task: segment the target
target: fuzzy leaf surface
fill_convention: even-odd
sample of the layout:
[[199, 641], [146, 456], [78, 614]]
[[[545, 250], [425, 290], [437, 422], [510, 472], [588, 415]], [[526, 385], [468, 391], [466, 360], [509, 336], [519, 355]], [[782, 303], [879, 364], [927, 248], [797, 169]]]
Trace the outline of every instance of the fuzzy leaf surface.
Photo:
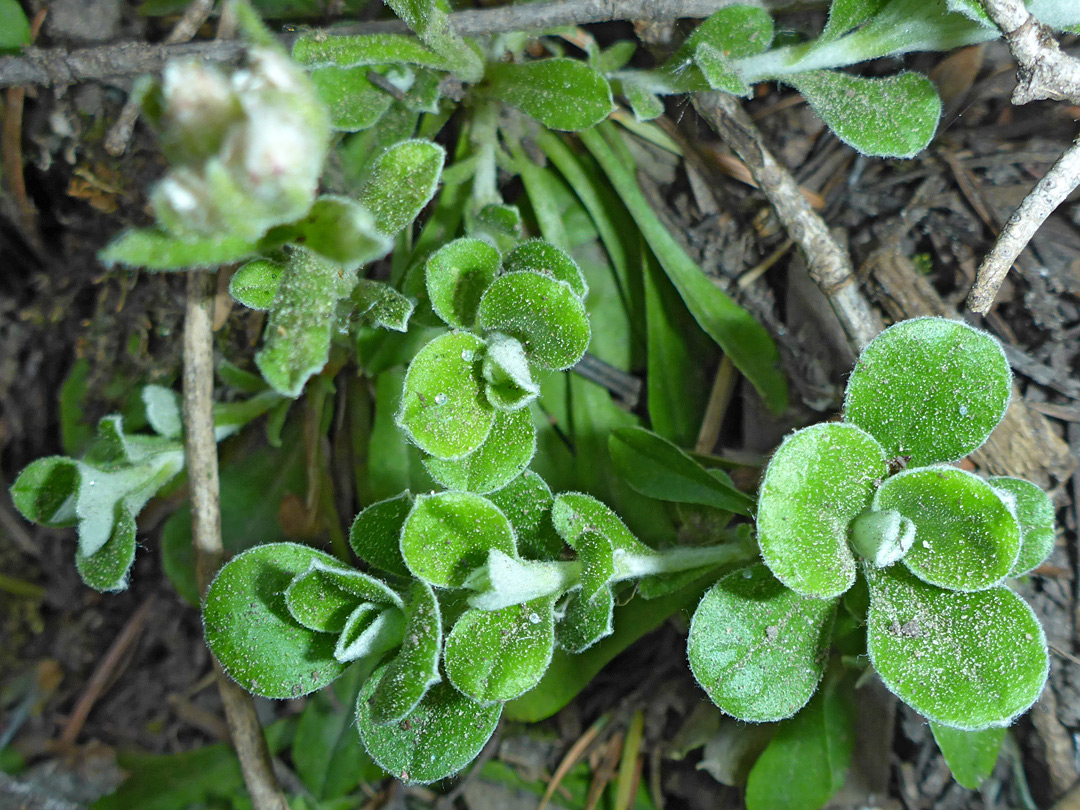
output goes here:
[[1049, 662], [1044, 632], [1031, 608], [1018, 595], [1003, 587], [968, 593], [945, 591], [923, 582], [899, 565], [883, 570], [866, 570], [871, 596], [867, 630], [868, 651], [872, 663], [887, 687], [914, 709], [932, 721], [967, 731], [1007, 725], [1035, 702], [1045, 685]]
[[606, 118], [614, 106], [608, 81], [598, 72], [581, 61], [565, 58], [551, 58], [538, 61], [519, 63], [493, 63], [488, 66], [485, 89], [491, 95], [525, 113], [551, 129], [567, 131], [580, 131], [593, 126]]
[[992, 486], [975, 475], [954, 467], [932, 467], [906, 470], [887, 480], [875, 494], [873, 507], [880, 510], [895, 510], [914, 523], [916, 531], [914, 543], [904, 558], [904, 564], [920, 579], [948, 590], [973, 591], [991, 587], [1004, 579], [1017, 561], [1021, 542], [1020, 528], [1016, 518]]
[[479, 305], [479, 325], [485, 330], [497, 331], [518, 339], [533, 362], [550, 369], [563, 370], [575, 365], [585, 353], [590, 339], [589, 320], [581, 300], [567, 283], [531, 272], [516, 272], [498, 277], [484, 293]]
[[695, 503], [749, 516], [753, 499], [712, 474], [673, 443], [656, 434], [641, 428], [619, 428], [612, 432], [608, 441], [611, 457], [617, 471], [635, 491], [652, 498], [681, 503]]
[[330, 65], [316, 68], [309, 74], [317, 96], [330, 113], [331, 126], [337, 131], [354, 132], [368, 129], [376, 124], [389, 109], [394, 100], [390, 94], [373, 84], [368, 77], [372, 69], [366, 66], [341, 67]]
[[307, 628], [321, 632], [340, 632], [353, 608], [361, 602], [402, 607], [402, 602], [398, 594], [376, 578], [342, 565], [331, 566], [315, 560], [308, 570], [294, 579], [286, 590], [286, 604], [292, 617]]
[[375, 663], [382, 654], [399, 646], [404, 638], [406, 623], [405, 615], [400, 608], [368, 603], [361, 603], [348, 615], [338, 636], [334, 654], [336, 659], [341, 662], [348, 662], [365, 658], [369, 663]]
[[505, 486], [520, 475], [531, 461], [536, 451], [536, 432], [528, 409], [496, 412], [491, 431], [482, 445], [470, 455], [458, 460], [446, 460], [430, 458], [424, 460], [425, 467], [436, 481], [446, 488], [486, 494]]
[[368, 279], [360, 279], [353, 290], [352, 297], [358, 315], [375, 326], [402, 333], [408, 330], [409, 321], [415, 309], [416, 302], [396, 290], [388, 284]]
[[850, 522], [868, 506], [877, 483], [886, 477], [888, 470], [884, 451], [872, 436], [855, 426], [843, 423], [822, 423], [798, 431], [787, 438], [770, 460], [760, 489], [757, 520], [759, 540], [765, 562], [780, 581], [802, 595], [823, 598], [837, 597], [850, 587], [855, 577], [855, 561], [848, 544], [848, 529]]
[[551, 511], [554, 500], [552, 494], [545, 481], [533, 471], [525, 470], [522, 474], [504, 487], [487, 496], [507, 517], [514, 529], [519, 551], [525, 558], [539, 560], [557, 560], [566, 546], [555, 530], [551, 520]]
[[324, 553], [308, 547], [290, 543], [273, 543], [255, 547], [236, 556], [221, 569], [208, 590], [204, 607], [204, 628], [207, 644], [229, 675], [248, 691], [269, 698], [295, 698], [320, 689], [340, 675], [346, 667], [334, 658], [334, 635], [310, 631], [296, 622], [288, 612], [285, 595], [289, 583], [317, 560], [332, 566], [339, 563]]
[[447, 65], [444, 59], [415, 38], [407, 35], [385, 33], [367, 35], [322, 37], [318, 36], [303, 36], [298, 38], [293, 47], [292, 56], [300, 64], [313, 67], [332, 65], [346, 67], [397, 64], [412, 64], [437, 69], [446, 69]]
[[405, 607], [405, 630], [400, 650], [385, 668], [369, 698], [372, 722], [380, 725], [398, 722], [411, 713], [431, 686], [441, 680], [438, 665], [442, 644], [442, 621], [440, 607], [434, 592], [426, 582], [414, 582], [409, 590]]
[[848, 382], [845, 398], [845, 419], [872, 434], [884, 447], [889, 457], [908, 456], [912, 467], [957, 460], [981, 446], [1004, 415], [1010, 399], [1011, 372], [1000, 344], [991, 336], [964, 324], [940, 318], [919, 318], [898, 323], [881, 333], [864, 349]]
[[532, 239], [521, 244], [509, 253], [504, 260], [503, 268], [506, 273], [527, 271], [549, 276], [567, 283], [578, 297], [584, 299], [588, 292], [588, 286], [580, 268], [571, 256], [557, 246], [540, 239]]
[[611, 634], [614, 628], [614, 596], [609, 588], [603, 588], [591, 599], [584, 598], [581, 591], [573, 595], [566, 609], [565, 616], [556, 624], [556, 638], [560, 647], [572, 655], [580, 654]]
[[1019, 554], [1008, 576], [1015, 577], [1025, 574], [1042, 564], [1053, 551], [1055, 536], [1055, 509], [1048, 495], [1038, 486], [1023, 479], [1002, 476], [989, 478], [989, 484], [997, 490], [1008, 494], [1002, 498], [1007, 502], [1010, 495], [1015, 499], [1015, 512], [1021, 535], [1021, 546]]
[[453, 332], [434, 339], [418, 352], [410, 364], [404, 382], [404, 390], [396, 421], [410, 439], [425, 452], [442, 459], [461, 459], [474, 451], [486, 440], [494, 421], [494, 413], [485, 399], [478, 369], [484, 349], [483, 339], [467, 332]]
[[589, 494], [569, 492], [556, 496], [552, 510], [552, 521], [556, 530], [571, 547], [576, 549], [582, 536], [589, 531], [597, 532], [605, 537], [615, 550], [629, 554], [649, 556], [655, 554], [653, 550], [636, 538], [612, 509]]
[[109, 535], [105, 543], [91, 554], [87, 555], [81, 549], [76, 552], [76, 568], [84, 583], [90, 587], [102, 592], [112, 592], [126, 589], [129, 571], [133, 563], [136, 549], [136, 522], [131, 510], [122, 503], [115, 503], [115, 518]]
[[492, 611], [469, 609], [460, 617], [447, 638], [444, 659], [447, 677], [458, 691], [484, 705], [514, 699], [535, 686], [540, 680], [549, 665], [554, 649], [554, 595]]
[[823, 70], [792, 74], [783, 78], [800, 92], [811, 106], [840, 139], [861, 153], [881, 157], [910, 158], [925, 149], [933, 137], [941, 115], [942, 102], [932, 82], [922, 74], [910, 72], [879, 78], [867, 78], [834, 71]]
[[348, 198], [326, 195], [316, 199], [306, 217], [282, 230], [289, 232], [290, 241], [295, 241], [338, 264], [347, 271], [351, 271], [386, 254], [391, 246], [391, 240], [376, 227], [376, 222], [372, 214], [359, 204]]
[[976, 790], [980, 787], [982, 781], [990, 775], [996, 763], [1001, 746], [1008, 729], [1002, 727], [995, 727], [977, 731], [964, 731], [932, 722], [930, 726], [935, 740], [956, 781], [965, 788]]
[[443, 169], [445, 150], [433, 142], [420, 139], [410, 139], [394, 145], [381, 154], [376, 161], [368, 180], [358, 194], [359, 202], [374, 215], [376, 228], [392, 236], [412, 222], [433, 196]]
[[830, 6], [828, 20], [825, 29], [816, 41], [823, 42], [835, 39], [868, 20], [884, 7], [889, 0], [833, 0]]
[[407, 491], [401, 494], [368, 506], [357, 515], [350, 530], [350, 545], [359, 558], [377, 568], [392, 574], [406, 577], [410, 575], [401, 555], [400, 544], [401, 529], [413, 505], [412, 495]]
[[411, 713], [400, 723], [378, 724], [373, 721], [370, 700], [376, 684], [381, 682], [386, 666], [375, 672], [362, 688], [357, 701], [357, 723], [361, 739], [368, 753], [377, 764], [396, 778], [408, 784], [424, 784], [441, 780], [458, 772], [478, 755], [494, 731], [502, 711], [502, 705], [497, 703], [484, 707], [459, 692], [445, 681], [434, 685]]
[[235, 263], [254, 254], [256, 249], [254, 243], [243, 238], [230, 235], [203, 237], [181, 238], [155, 228], [128, 230], [115, 239], [99, 253], [99, 259], [106, 265], [120, 264], [157, 271], [184, 270], [191, 268], [215, 269], [223, 265]]
[[437, 587], [460, 588], [471, 570], [481, 567], [487, 559], [489, 549], [496, 549], [510, 556], [516, 556], [515, 538], [511, 524], [499, 509], [486, 498], [468, 492], [445, 492], [432, 495], [418, 495], [401, 532], [401, 550], [405, 563], [414, 576]]
[[519, 340], [495, 331], [487, 336], [487, 351], [482, 362], [481, 373], [486, 382], [484, 395], [493, 408], [502, 411], [516, 411], [524, 408], [539, 396], [539, 386], [534, 380], [525, 350]]
[[499, 271], [500, 259], [498, 251], [486, 242], [476, 238], [464, 237], [443, 245], [427, 261], [425, 267], [425, 283], [432, 308], [442, 320], [453, 328], [468, 329], [474, 327], [480, 299]]
[[285, 269], [284, 264], [264, 259], [256, 259], [245, 264], [230, 278], [229, 291], [234, 300], [254, 310], [266, 311], [270, 309], [278, 292]]
[[792, 716], [812, 698], [824, 671], [837, 601], [804, 597], [785, 587], [760, 563], [727, 575], [705, 594], [694, 615], [688, 639], [688, 654], [692, 673], [716, 705], [738, 719], [750, 722], [772, 722]]

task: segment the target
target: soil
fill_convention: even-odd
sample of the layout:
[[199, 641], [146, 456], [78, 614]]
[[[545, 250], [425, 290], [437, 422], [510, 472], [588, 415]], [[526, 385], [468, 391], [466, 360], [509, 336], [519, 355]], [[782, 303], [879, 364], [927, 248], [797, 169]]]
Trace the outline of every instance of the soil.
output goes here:
[[[148, 382], [174, 383], [179, 375], [183, 279], [102, 267], [95, 254], [117, 231], [148, 220], [144, 190], [165, 168], [152, 136], [141, 125], [119, 159], [105, 152], [102, 138], [124, 104], [129, 80], [27, 91], [16, 144], [5, 134], [5, 155], [20, 146], [26, 195], [17, 194], [6, 162], [0, 212], [0, 561], [3, 575], [26, 586], [20, 594], [0, 587], [0, 733], [15, 728], [13, 748], [26, 766], [0, 783], [0, 808], [82, 805], [111, 790], [125, 777], [112, 756], [117, 749], [165, 753], [191, 750], [222, 738], [222, 715], [197, 612], [180, 598], [161, 572], [159, 525], [177, 498], [151, 506], [140, 520], [140, 548], [129, 591], [104, 597], [82, 586], [72, 564], [74, 533], [31, 526], [16, 515], [5, 490], [19, 470], [36, 458], [63, 452], [62, 441], [124, 405], [129, 392]], [[924, 721], [883, 694], [866, 693], [858, 747], [879, 757], [860, 757], [835, 806], [933, 808], [1049, 807], [1080, 780], [1080, 648], [1077, 635], [1077, 533], [1080, 484], [1074, 474], [1080, 446], [1080, 208], [1076, 194], [1046, 222], [1004, 286], [993, 314], [982, 324], [1010, 347], [1023, 419], [1001, 441], [1002, 449], [972, 459], [980, 471], [1021, 473], [1051, 489], [1061, 529], [1054, 554], [1021, 587], [1045, 625], [1053, 657], [1049, 689], [1034, 711], [1020, 721], [993, 774], [976, 793], [954, 784]], [[993, 44], [946, 55], [920, 55], [907, 62], [938, 80], [947, 111], [932, 148], [912, 161], [867, 160], [837, 140], [790, 90], [764, 86], [746, 108], [855, 258], [863, 290], [890, 320], [938, 312], [959, 315], [976, 266], [1011, 210], [1074, 138], [1080, 111], [1056, 103], [1011, 107], [1012, 65], [1004, 46]], [[672, 104], [664, 121], [701, 159], [684, 163], [653, 152], [642, 181], [672, 229], [702, 266], [770, 328], [778, 340], [793, 393], [790, 411], [774, 419], [745, 385], [721, 436], [725, 450], [767, 455], [787, 430], [836, 414], [851, 355], [833, 314], [810, 280], [797, 250], [789, 250], [757, 280], [740, 288], [735, 281], [785, 245], [786, 236], [759, 192], [740, 182], [723, 146], [685, 103]], [[611, 711], [615, 719], [588, 750], [586, 760], [599, 769], [609, 742], [637, 708], [645, 711], [644, 786], [668, 808], [738, 807], [741, 793], [710, 776], [699, 747], [677, 760], [673, 754], [693, 730], [702, 696], [685, 668], [678, 617], [614, 660], [576, 701], [538, 731], [504, 727], [491, 755], [525, 772], [548, 773], [597, 716]], [[159, 39], [167, 25], [137, 16], [133, 6], [98, 0], [96, 40]], [[73, 744], [61, 742], [77, 705], [114, 641], [148, 601], [133, 645], [116, 659]], [[250, 314], [233, 313], [218, 334], [220, 347], [234, 358], [252, 351]], [[513, 805], [509, 794], [476, 781], [453, 795], [472, 809]], [[84, 34], [66, 12], [40, 35], [43, 46], [75, 45]], [[374, 794], [371, 806], [435, 802], [432, 793], [392, 789]], [[299, 711], [299, 704], [259, 704], [265, 720]], [[75, 409], [60, 410], [65, 380]], [[869, 69], [896, 70], [895, 60]]]

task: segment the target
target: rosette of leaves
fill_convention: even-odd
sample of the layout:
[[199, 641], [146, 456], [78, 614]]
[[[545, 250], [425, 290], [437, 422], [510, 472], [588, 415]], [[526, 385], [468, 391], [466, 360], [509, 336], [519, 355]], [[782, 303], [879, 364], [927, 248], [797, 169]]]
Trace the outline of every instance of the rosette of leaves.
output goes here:
[[888, 689], [938, 726], [970, 733], [1009, 724], [1039, 697], [1048, 673], [1045, 635], [1032, 610], [1005, 582], [1036, 567], [1052, 550], [1054, 512], [1047, 495], [1034, 485], [1014, 478], [981, 478], [951, 464], [982, 445], [1003, 416], [1010, 399], [1011, 373], [1000, 344], [990, 336], [964, 324], [936, 317], [899, 322], [865, 347], [848, 382], [843, 420], [802, 429], [789, 436], [769, 461], [760, 488], [756, 521], [763, 562], [724, 577], [702, 600], [692, 622], [688, 643], [690, 665], [699, 682], [719, 708], [745, 721], [773, 721], [791, 716], [811, 700], [825, 669], [838, 604], [854, 584], [870, 593], [865, 617], [868, 658]]
[[[98, 422], [98, 436], [81, 459], [54, 456], [38, 459], [22, 471], [9, 490], [15, 507], [27, 520], [52, 528], [77, 527], [76, 567], [85, 584], [99, 591], [119, 591], [126, 588], [136, 549], [136, 518], [146, 503], [180, 474], [185, 464], [180, 403], [175, 391], [151, 384], [142, 390], [142, 401], [153, 435], [126, 433], [121, 415], [110, 415]], [[243, 401], [215, 406], [215, 433], [219, 441], [281, 402], [281, 396], [266, 391]]]
[[467, 236], [443, 246], [429, 257], [424, 268], [426, 296], [435, 315], [452, 329], [420, 348], [407, 369], [397, 422], [409, 439], [431, 457], [424, 462], [431, 476], [445, 487], [484, 494], [504, 487], [528, 466], [536, 449], [536, 434], [528, 405], [540, 394], [535, 369], [564, 370], [579, 362], [589, 344], [590, 328], [583, 300], [587, 291], [583, 275], [575, 261], [564, 251], [542, 240], [526, 241], [502, 257], [488, 242]]
[[[503, 705], [539, 684], [557, 647], [576, 654], [611, 634], [616, 593], [636, 581], [648, 597], [684, 586], [680, 572], [702, 572], [749, 558], [754, 550], [746, 543], [656, 551], [638, 541], [608, 506], [581, 492], [554, 496], [537, 474], [527, 471], [488, 496], [457, 490], [414, 496], [408, 492], [369, 506], [356, 517], [350, 533], [350, 545], [371, 573], [363, 573], [322, 552], [292, 543], [271, 543], [243, 552], [224, 566], [209, 589], [204, 609], [207, 642], [230, 676], [255, 694], [274, 698], [299, 697], [331, 683], [352, 661], [362, 661], [374, 671], [357, 700], [357, 724], [364, 746], [379, 766], [406, 782], [432, 782], [458, 772], [478, 754], [497, 724]], [[672, 578], [670, 589], [657, 584]]]

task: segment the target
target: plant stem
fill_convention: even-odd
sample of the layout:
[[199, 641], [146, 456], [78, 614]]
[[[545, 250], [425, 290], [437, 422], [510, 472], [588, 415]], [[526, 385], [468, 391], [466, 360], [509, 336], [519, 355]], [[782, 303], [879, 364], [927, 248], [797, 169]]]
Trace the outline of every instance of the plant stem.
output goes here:
[[650, 576], [670, 574], [700, 568], [721, 566], [751, 560], [758, 555], [757, 544], [752, 541], [739, 542], [735, 541], [718, 545], [702, 547], [676, 547], [659, 552], [653, 555], [620, 554], [617, 549], [614, 556], [615, 571], [611, 583]]
[[478, 210], [488, 204], [500, 203], [502, 199], [498, 191], [497, 172], [498, 107], [495, 101], [480, 101], [475, 109], [472, 117], [470, 139], [476, 154], [476, 167], [473, 181], [472, 194], [473, 206]]
[[[201, 271], [188, 271], [184, 330], [183, 375], [183, 410], [188, 473], [191, 496], [192, 534], [200, 593], [204, 596], [223, 559], [220, 521], [218, 463], [213, 417], [213, 344], [212, 327], [213, 293], [208, 284], [214, 277]], [[229, 679], [215, 658], [215, 674], [229, 729], [255, 810], [288, 810], [288, 805], [275, 776], [269, 751], [255, 712], [251, 696]]]

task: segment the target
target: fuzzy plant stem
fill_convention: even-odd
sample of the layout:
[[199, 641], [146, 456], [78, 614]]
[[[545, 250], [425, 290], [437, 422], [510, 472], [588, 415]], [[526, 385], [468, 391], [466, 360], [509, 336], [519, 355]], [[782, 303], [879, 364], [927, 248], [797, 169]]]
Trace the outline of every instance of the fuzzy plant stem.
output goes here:
[[[213, 415], [213, 347], [212, 324], [213, 303], [212, 274], [191, 270], [188, 274], [183, 353], [183, 415], [192, 518], [192, 534], [200, 593], [204, 596], [223, 559], [220, 518], [218, 464]], [[255, 810], [288, 810], [288, 805], [275, 776], [269, 751], [250, 696], [228, 677], [215, 658], [215, 674], [229, 729]]]

